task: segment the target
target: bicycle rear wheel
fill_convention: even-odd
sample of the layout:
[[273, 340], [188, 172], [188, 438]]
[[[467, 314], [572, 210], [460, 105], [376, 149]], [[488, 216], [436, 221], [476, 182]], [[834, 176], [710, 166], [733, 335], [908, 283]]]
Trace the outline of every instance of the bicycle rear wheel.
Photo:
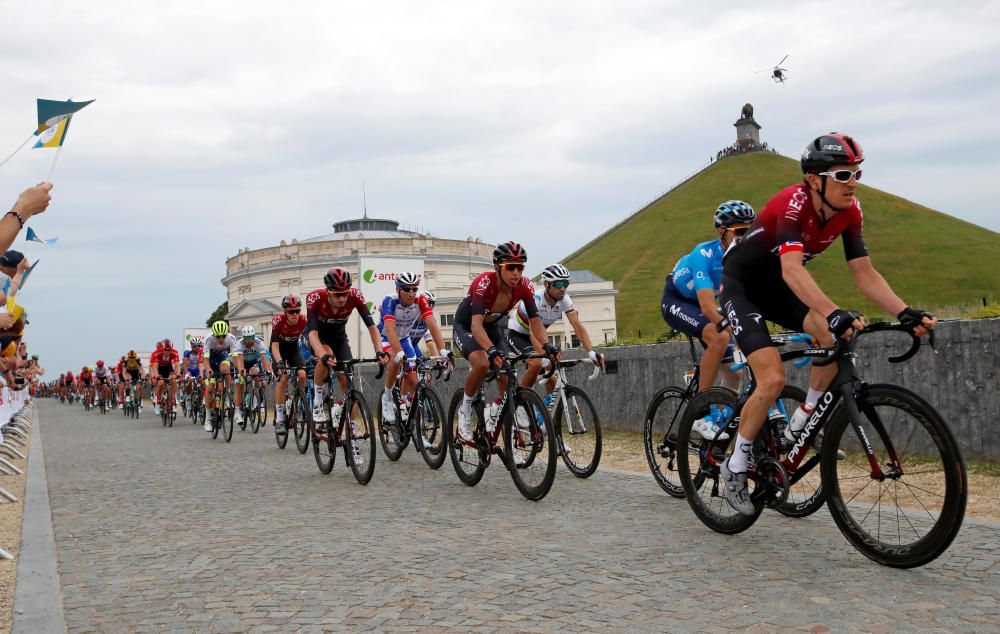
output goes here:
[[250, 425], [252, 433], [256, 434], [259, 431], [261, 422], [260, 419], [260, 413], [258, 396], [255, 390], [252, 394], [250, 401], [251, 409], [250, 414]]
[[310, 441], [312, 437], [311, 428], [311, 407], [301, 391], [296, 390], [293, 396], [291, 410], [295, 416], [295, 424], [293, 428], [292, 427], [296, 442], [296, 447], [300, 454], [304, 454], [309, 448]]
[[234, 429], [234, 415], [235, 409], [232, 403], [232, 395], [227, 393], [226, 395], [225, 406], [222, 412], [222, 417], [223, 437], [227, 443], [231, 442], [232, 436]]
[[[689, 451], [677, 452], [678, 471], [689, 505], [702, 522], [715, 531], [726, 534], [734, 534], [744, 531], [756, 521], [763, 509], [763, 502], [756, 502], [754, 515], [743, 515], [730, 506], [724, 495], [720, 467], [713, 463], [727, 459], [730, 448], [735, 442], [736, 430], [729, 430], [730, 438], [723, 441], [706, 440], [697, 432], [692, 429], [694, 422], [713, 413], [721, 416], [721, 424], [728, 424], [732, 417], [737, 395], [729, 389], [713, 386], [691, 399], [683, 415], [678, 433], [678, 447], [689, 447]], [[754, 492], [756, 484], [751, 476], [748, 483], [750, 494]], [[714, 461], [709, 460], [710, 453]]]
[[412, 405], [416, 408], [414, 415], [417, 432], [417, 441], [418, 448], [426, 464], [432, 469], [440, 469], [446, 457], [446, 437], [444, 431], [446, 416], [439, 394], [431, 387], [427, 386], [421, 389], [419, 400]]
[[[827, 500], [822, 487], [821, 469], [819, 463], [819, 454], [814, 446], [806, 454], [794, 475], [799, 478], [789, 489], [787, 499], [773, 507], [784, 516], [799, 518], [808, 516], [821, 509]], [[783, 414], [784, 420], [776, 424], [769, 421], [772, 426], [771, 432], [775, 435], [777, 441], [781, 443], [781, 435], [792, 414], [806, 398], [806, 392], [799, 387], [786, 385], [775, 405]], [[783, 459], [786, 452], [782, 451]]]
[[560, 400], [554, 415], [554, 424], [555, 432], [558, 437], [563, 462], [572, 474], [579, 478], [588, 478], [595, 472], [600, 462], [602, 451], [602, 431], [597, 412], [587, 394], [579, 388], [568, 385], [565, 389], [566, 401]]
[[261, 426], [266, 426], [268, 415], [268, 410], [266, 392], [263, 386], [260, 386], [257, 391], [258, 420]]
[[545, 497], [550, 490], [555, 477], [557, 453], [553, 424], [543, 401], [532, 389], [519, 387], [506, 411], [504, 425], [505, 450], [507, 457], [508, 469], [517, 488], [526, 499], [537, 501]]
[[[321, 473], [325, 474], [329, 474], [334, 466], [336, 455], [336, 441], [333, 435], [333, 427], [336, 422], [328, 420], [324, 422], [318, 422], [311, 419], [310, 427], [312, 438], [313, 453], [318, 467]], [[327, 416], [329, 420], [329, 410], [327, 410]]]
[[374, 438], [376, 434], [369, 407], [364, 397], [359, 391], [353, 390], [350, 395], [350, 399], [345, 403], [345, 407], [350, 406], [347, 423], [345, 450], [345, 455], [352, 471], [359, 484], [365, 485], [371, 480], [375, 465], [376, 454]]
[[[838, 527], [852, 545], [868, 558], [889, 567], [912, 568], [927, 564], [942, 554], [957, 535], [964, 517], [968, 492], [965, 462], [950, 429], [933, 407], [916, 394], [898, 386], [873, 385], [864, 387], [857, 399], [864, 438], [860, 440], [850, 424], [849, 403], [837, 409], [826, 428], [822, 454], [822, 476], [830, 511]], [[888, 477], [881, 481], [871, 478], [871, 468], [862, 446], [865, 440], [870, 443], [883, 473]], [[845, 460], [838, 459], [837, 448], [846, 454]]]
[[[406, 446], [404, 442], [406, 435], [401, 432], [401, 425], [397, 422], [389, 422], [384, 419], [380, 397], [378, 411], [378, 430], [379, 440], [386, 457], [391, 461], [398, 461], [400, 458]], [[397, 421], [400, 415], [399, 407], [394, 405]]]
[[[457, 475], [462, 482], [468, 486], [475, 486], [482, 478], [489, 461], [489, 455], [477, 447], [466, 445], [459, 435], [458, 410], [462, 403], [464, 395], [463, 389], [459, 388], [454, 394], [451, 400], [445, 425], [445, 436], [451, 461]], [[485, 429], [482, 408], [473, 406], [474, 427], [477, 437], [482, 438]]]
[[[648, 407], [644, 423], [644, 447], [648, 465], [656, 481], [663, 490], [675, 498], [683, 498], [685, 494], [679, 475], [677, 453], [679, 428], [688, 398], [687, 392], [679, 387], [669, 386], [662, 389], [654, 395]], [[697, 453], [697, 447], [691, 449]]]
[[222, 426], [222, 420], [224, 417], [224, 412], [221, 408], [217, 407], [213, 409], [212, 414], [213, 418], [213, 427], [212, 436], [213, 440], [218, 438], [219, 432]]

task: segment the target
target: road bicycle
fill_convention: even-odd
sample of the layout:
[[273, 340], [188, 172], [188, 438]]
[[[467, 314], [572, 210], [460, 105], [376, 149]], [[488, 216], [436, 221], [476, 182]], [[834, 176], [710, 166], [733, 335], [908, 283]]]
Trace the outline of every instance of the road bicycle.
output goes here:
[[[904, 332], [912, 338], [909, 350], [888, 360], [896, 364], [914, 357], [922, 343], [907, 324], [874, 324], [829, 348], [807, 348], [793, 353], [818, 365], [837, 364], [836, 377], [821, 398], [794, 445], [782, 457], [780, 441], [771, 425], [764, 425], [752, 448], [747, 480], [755, 510], [752, 516], [737, 513], [727, 504], [720, 489], [720, 467], [734, 441], [746, 395], [737, 398], [730, 392], [712, 388], [692, 399], [678, 430], [678, 444], [685, 446], [692, 442], [698, 451], [678, 453], [680, 478], [691, 508], [707, 527], [731, 535], [747, 529], [756, 521], [765, 506], [774, 506], [788, 499], [789, 487], [819, 465], [827, 505], [839, 530], [855, 548], [871, 560], [890, 567], [909, 568], [925, 565], [942, 554], [956, 537], [964, 517], [968, 491], [965, 463], [951, 430], [934, 407], [912, 391], [892, 384], [868, 384], [858, 377], [855, 367], [857, 342], [861, 336], [877, 332]], [[692, 423], [715, 406], [732, 408], [725, 429], [731, 439], [706, 441], [692, 436]], [[823, 434], [818, 456], [805, 457]]]
[[381, 400], [378, 410], [379, 439], [384, 452], [390, 461], [398, 461], [412, 438], [416, 448], [430, 468], [435, 470], [441, 467], [447, 455], [444, 428], [446, 415], [439, 393], [430, 385], [432, 372], [439, 380], [444, 373], [444, 382], [449, 381], [453, 365], [441, 366], [440, 362], [450, 360], [446, 355], [416, 359], [414, 371], [417, 375], [417, 382], [412, 399], [402, 397], [401, 390], [404, 372], [399, 373], [392, 391], [395, 413], [395, 422], [384, 421]]
[[284, 429], [280, 429], [275, 425], [275, 435], [277, 444], [280, 449], [284, 449], [288, 441], [289, 429], [295, 438], [297, 448], [300, 454], [304, 454], [309, 448], [311, 433], [310, 428], [312, 393], [312, 380], [307, 380], [306, 388], [300, 387], [297, 376], [299, 371], [309, 369], [302, 367], [288, 367], [284, 371], [290, 377], [286, 386]]
[[234, 386], [237, 379], [234, 371], [230, 370], [228, 374], [233, 377], [233, 385], [226, 387], [223, 373], [217, 373], [207, 382], [210, 389], [214, 391], [214, 406], [209, 412], [212, 423], [212, 438], [217, 439], [221, 428], [225, 442], [230, 442], [233, 434], [235, 409], [234, 402]]
[[[586, 379], [593, 382], [601, 374], [617, 374], [617, 362], [604, 360], [602, 367], [587, 359], [559, 361], [555, 372], [556, 382], [553, 392], [542, 399], [553, 421], [558, 452], [569, 471], [576, 477], [588, 478], [597, 470], [602, 454], [602, 428], [597, 412], [586, 392], [581, 388], [568, 384], [566, 370], [582, 363], [594, 364], [594, 370]], [[544, 383], [548, 379], [540, 378], [538, 383]]]
[[[362, 392], [353, 386], [353, 366], [360, 363], [377, 362], [377, 359], [356, 359], [338, 362], [335, 369], [331, 369], [327, 376], [326, 393], [322, 406], [327, 411], [327, 421], [317, 422], [309, 416], [314, 456], [321, 474], [329, 474], [334, 464], [338, 447], [343, 447], [345, 458], [359, 484], [366, 484], [372, 479], [375, 463], [375, 438], [376, 432], [369, 406]], [[338, 399], [335, 392], [336, 379], [342, 376], [346, 379], [346, 389], [342, 398]], [[384, 367], [380, 363], [376, 381], [384, 374]]]
[[[458, 412], [464, 398], [464, 390], [460, 387], [452, 397], [446, 421], [445, 435], [452, 464], [460, 480], [468, 486], [475, 486], [482, 478], [494, 455], [498, 456], [509, 472], [518, 491], [529, 500], [538, 501], [547, 495], [555, 478], [557, 450], [553, 425], [547, 408], [535, 391], [518, 385], [514, 362], [548, 357], [544, 354], [524, 353], [504, 358], [502, 367], [490, 369], [474, 398], [472, 405], [474, 423], [472, 439], [463, 438], [459, 433]], [[506, 385], [492, 429], [487, 426], [485, 408], [487, 401], [484, 393], [485, 385], [501, 376], [507, 377]], [[498, 442], [502, 432], [504, 440], [502, 447]], [[550, 376], [555, 370], [554, 364], [546, 376]]]
[[243, 378], [245, 387], [242, 400], [241, 408], [243, 416], [243, 421], [239, 423], [241, 430], [245, 430], [249, 423], [253, 433], [258, 433], [260, 426], [266, 422], [266, 397], [263, 385], [263, 378], [259, 374], [256, 378], [248, 375]]
[[161, 395], [160, 413], [163, 425], [166, 427], [172, 427], [173, 423], [176, 419], [176, 399], [171, 393], [169, 386], [169, 382], [165, 382]]

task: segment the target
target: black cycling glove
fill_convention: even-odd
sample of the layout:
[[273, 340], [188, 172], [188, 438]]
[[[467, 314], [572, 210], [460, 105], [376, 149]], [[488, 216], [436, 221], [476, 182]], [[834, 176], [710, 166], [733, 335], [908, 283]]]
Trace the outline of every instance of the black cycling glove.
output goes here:
[[897, 316], [901, 324], [910, 328], [921, 326], [924, 318], [932, 318], [935, 316], [928, 312], [917, 309], [907, 306]]
[[491, 346], [487, 351], [489, 363], [490, 367], [493, 367], [495, 358], [503, 357], [503, 353], [496, 348], [495, 346]]
[[553, 357], [559, 354], [560, 350], [557, 346], [547, 342], [543, 346], [543, 350], [548, 357]]
[[828, 330], [839, 338], [849, 329], [853, 327], [854, 320], [861, 316], [859, 313], [838, 308], [827, 316]]

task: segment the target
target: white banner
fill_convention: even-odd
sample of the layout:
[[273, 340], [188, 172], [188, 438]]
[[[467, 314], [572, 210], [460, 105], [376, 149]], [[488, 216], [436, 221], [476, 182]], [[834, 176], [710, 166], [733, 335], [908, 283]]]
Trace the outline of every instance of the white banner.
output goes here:
[[[365, 298], [376, 324], [381, 320], [380, 307], [385, 296], [396, 292], [395, 279], [401, 272], [413, 272], [420, 278], [421, 291], [426, 290], [426, 285], [423, 280], [424, 258], [372, 256], [361, 255], [359, 261], [360, 282], [359, 287]], [[359, 319], [356, 343], [360, 343], [360, 347], [355, 347], [354, 350], [363, 350], [362, 356], [371, 356], [370, 339], [363, 329]]]

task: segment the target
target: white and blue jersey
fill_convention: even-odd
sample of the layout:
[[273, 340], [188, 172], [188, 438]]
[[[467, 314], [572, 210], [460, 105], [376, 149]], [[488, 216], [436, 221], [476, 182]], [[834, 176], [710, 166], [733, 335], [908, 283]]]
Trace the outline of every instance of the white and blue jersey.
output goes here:
[[266, 354], [266, 347], [262, 337], [256, 334], [251, 345], [247, 346], [244, 339], [240, 338], [237, 346], [235, 352], [243, 357], [245, 369], [249, 369], [254, 367], [260, 365]]
[[395, 323], [395, 332], [402, 348], [407, 358], [416, 358], [416, 352], [411, 342], [415, 325], [423, 320], [422, 326], [426, 328], [426, 321], [433, 318], [433, 312], [423, 295], [418, 295], [414, 303], [408, 305], [401, 303], [397, 292], [384, 297], [380, 310], [380, 321], [377, 327], [382, 335], [383, 351], [388, 351], [391, 347], [390, 341], [384, 333], [384, 327], [387, 322], [391, 321]]
[[679, 293], [686, 298], [696, 300], [698, 290], [711, 290], [717, 296], [721, 285], [722, 263], [724, 252], [721, 241], [717, 239], [699, 244], [688, 254], [680, 258], [674, 268], [672, 275], [674, 286]]

